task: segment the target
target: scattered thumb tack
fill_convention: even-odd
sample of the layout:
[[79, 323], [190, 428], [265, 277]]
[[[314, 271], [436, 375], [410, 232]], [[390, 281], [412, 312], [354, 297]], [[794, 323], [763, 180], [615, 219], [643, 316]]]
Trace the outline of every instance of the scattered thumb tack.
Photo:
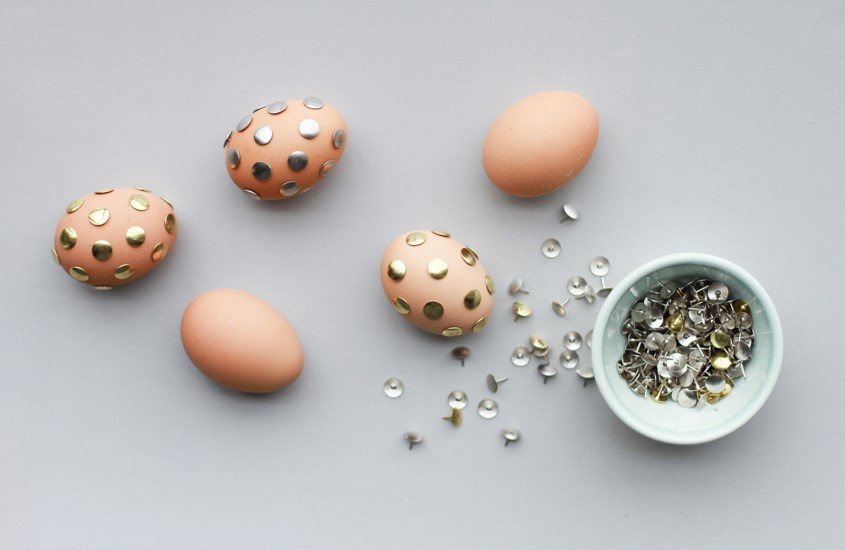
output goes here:
[[544, 385], [551, 378], [557, 375], [557, 369], [548, 363], [538, 366], [538, 373], [542, 376]]
[[404, 434], [404, 438], [409, 444], [409, 450], [413, 449], [413, 446], [422, 442], [424, 438], [420, 434], [413, 432], [408, 432]]
[[565, 348], [569, 350], [574, 351], [580, 349], [582, 342], [582, 336], [576, 331], [570, 331], [563, 335], [563, 343]]
[[515, 278], [510, 284], [508, 290], [511, 295], [515, 295], [519, 293], [529, 294], [530, 293], [524, 286], [523, 280], [520, 278]]
[[562, 223], [571, 220], [575, 221], [579, 219], [579, 213], [575, 207], [569, 204], [564, 204], [561, 209], [560, 218], [560, 223]]
[[586, 281], [583, 277], [579, 276], [573, 276], [568, 280], [567, 285], [567, 289], [569, 293], [573, 296], [577, 298], [582, 297], [586, 293], [588, 286]]
[[552, 307], [553, 311], [560, 317], [566, 317], [566, 311], [565, 306], [572, 300], [568, 298], [563, 301], [552, 301]]
[[507, 376], [502, 378], [497, 379], [494, 374], [488, 374], [486, 378], [487, 387], [492, 393], [496, 393], [498, 389], [500, 384], [508, 380]]
[[453, 426], [458, 427], [462, 426], [462, 418], [463, 418], [461, 409], [457, 408], [452, 408], [450, 415], [443, 417], [444, 420], [450, 421]]
[[401, 380], [397, 378], [389, 378], [384, 384], [384, 392], [387, 397], [394, 399], [399, 397], [403, 394], [404, 390], [404, 386]]
[[561, 246], [559, 241], [553, 238], [549, 238], [542, 243], [542, 247], [541, 249], [544, 256], [548, 258], [555, 258], [559, 256], [561, 251]]
[[511, 355], [511, 361], [514, 366], [521, 367], [526, 366], [530, 362], [531, 352], [527, 347], [523, 346], [517, 346], [513, 351]]
[[573, 369], [577, 367], [579, 362], [579, 357], [576, 351], [570, 349], [566, 349], [560, 354], [559, 361], [561, 366], [565, 369], [569, 370]]
[[576, 374], [583, 379], [583, 386], [586, 387], [588, 381], [594, 378], [594, 372], [592, 366], [586, 365], [582, 365], [576, 369]]
[[592, 339], [593, 331], [592, 329], [586, 333], [584, 339], [586, 344], [588, 348], [592, 349]]
[[507, 447], [510, 443], [518, 441], [520, 438], [520, 433], [518, 430], [505, 428], [500, 432], [505, 440], [504, 446]]
[[471, 354], [470, 349], [466, 346], [459, 346], [454, 348], [451, 353], [453, 357], [461, 361], [461, 366], [465, 366], [465, 359]]
[[601, 287], [596, 293], [599, 297], [606, 298], [612, 290], [612, 287], [608, 287], [604, 279], [604, 277], [609, 271], [610, 266], [609, 261], [606, 257], [598, 256], [591, 260], [589, 267], [592, 274], [600, 279]]
[[467, 394], [461, 390], [453, 390], [449, 395], [447, 401], [448, 404], [451, 409], [456, 409], [460, 410], [466, 407], [468, 400]]
[[512, 310], [515, 316], [514, 321], [518, 320], [520, 318], [526, 318], [530, 316], [532, 312], [530, 306], [521, 302], [515, 301], [512, 306]]
[[498, 413], [498, 406], [495, 400], [489, 398], [485, 398], [479, 403], [478, 408], [478, 414], [483, 418], [487, 419], [491, 419], [496, 417]]

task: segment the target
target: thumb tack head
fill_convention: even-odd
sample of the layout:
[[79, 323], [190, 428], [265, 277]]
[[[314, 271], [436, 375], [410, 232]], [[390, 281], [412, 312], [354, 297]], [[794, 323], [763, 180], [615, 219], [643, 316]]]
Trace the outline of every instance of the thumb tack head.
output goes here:
[[470, 349], [466, 346], [458, 346], [453, 349], [451, 353], [454, 358], [460, 360], [461, 366], [465, 366], [465, 359], [471, 354]]
[[564, 347], [568, 350], [574, 351], [580, 349], [582, 342], [582, 336], [576, 331], [570, 331], [563, 335], [563, 341]]
[[592, 329], [586, 333], [584, 337], [584, 340], [586, 344], [589, 349], [592, 349], [592, 341], [593, 331]]
[[605, 276], [609, 272], [609, 268], [610, 264], [607, 258], [602, 256], [597, 256], [591, 260], [589, 266], [591, 273], [597, 277], [601, 277]]
[[504, 447], [507, 447], [510, 443], [518, 441], [520, 438], [520, 432], [515, 429], [506, 428], [501, 431], [501, 433], [505, 441]]
[[530, 361], [531, 355], [531, 351], [527, 347], [523, 346], [519, 346], [514, 349], [511, 355], [511, 361], [513, 365], [518, 367], [522, 367], [527, 366]]
[[449, 395], [447, 401], [448, 404], [451, 409], [456, 409], [461, 410], [467, 406], [468, 400], [467, 394], [461, 390], [453, 390]]
[[538, 367], [538, 373], [542, 376], [544, 385], [551, 378], [557, 375], [557, 369], [553, 366], [547, 363]]
[[588, 365], [583, 365], [576, 368], [576, 373], [583, 381], [583, 386], [586, 387], [588, 381], [594, 378], [594, 372], [592, 367]]
[[423, 437], [419, 433], [413, 432], [406, 432], [403, 437], [409, 444], [409, 450], [411, 450], [415, 445], [420, 443], [423, 441]]
[[570, 349], [566, 349], [560, 354], [559, 361], [561, 366], [565, 369], [569, 370], [573, 369], [577, 367], [579, 362], [579, 357], [576, 351]]
[[551, 305], [553, 310], [558, 316], [562, 317], [566, 317], [566, 311], [565, 307], [572, 299], [568, 298], [563, 301], [553, 301]]
[[488, 398], [484, 398], [486, 399], [481, 400], [478, 406], [478, 414], [483, 418], [487, 419], [491, 419], [496, 417], [498, 413], [498, 406], [495, 400]]
[[548, 258], [555, 258], [560, 255], [561, 247], [560, 243], [557, 239], [549, 238], [543, 242], [541, 250], [544, 256]]
[[524, 288], [524, 284], [522, 278], [515, 278], [510, 284], [508, 290], [511, 295], [515, 295], [519, 293], [529, 294], [530, 292]]
[[532, 312], [531, 308], [526, 304], [518, 301], [514, 301], [512, 306], [512, 310], [514, 314], [514, 322], [520, 318], [526, 318], [530, 316]]
[[562, 223], [571, 220], [579, 220], [579, 214], [576, 208], [570, 204], [564, 204], [561, 209], [560, 216], [560, 222]]
[[397, 378], [389, 378], [384, 384], [384, 392], [387, 397], [394, 399], [400, 397], [404, 392], [404, 386], [401, 380]]
[[502, 378], [496, 378], [492, 373], [487, 375], [486, 380], [487, 386], [491, 393], [496, 393], [498, 390], [500, 384], [508, 380], [507, 376]]
[[568, 280], [567, 285], [567, 289], [570, 294], [574, 297], [578, 298], [584, 296], [587, 290], [588, 286], [586, 281], [583, 277], [579, 276], [573, 276]]

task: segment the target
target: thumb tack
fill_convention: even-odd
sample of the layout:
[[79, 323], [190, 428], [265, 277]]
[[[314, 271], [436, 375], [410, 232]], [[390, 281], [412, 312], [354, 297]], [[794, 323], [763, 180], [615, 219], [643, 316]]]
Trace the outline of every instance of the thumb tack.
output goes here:
[[423, 437], [419, 434], [415, 432], [407, 432], [404, 434], [404, 438], [409, 444], [409, 450], [413, 449], [414, 445], [419, 444], [423, 441]]
[[522, 278], [515, 278], [510, 284], [508, 289], [509, 293], [514, 296], [519, 293], [529, 294], [530, 292], [524, 288], [524, 284]]
[[551, 305], [553, 310], [558, 316], [562, 317], [566, 317], [566, 311], [565, 307], [572, 299], [568, 298], [563, 301], [553, 301]]
[[577, 367], [579, 362], [579, 357], [576, 351], [568, 349], [565, 349], [560, 355], [559, 360], [560, 364], [564, 369], [569, 370], [573, 369]]
[[543, 383], [546, 384], [549, 379], [557, 375], [557, 369], [553, 366], [547, 363], [539, 366], [538, 369], [539, 374], [543, 377]]
[[486, 382], [487, 386], [491, 393], [496, 393], [498, 390], [500, 384], [508, 380], [507, 376], [502, 378], [496, 378], [492, 373], [487, 375]]
[[567, 285], [567, 290], [573, 297], [578, 298], [583, 297], [587, 291], [588, 287], [586, 280], [580, 276], [573, 276], [568, 280]]
[[518, 301], [514, 301], [512, 306], [512, 310], [514, 314], [514, 321], [516, 321], [520, 318], [526, 318], [530, 316], [532, 312], [531, 308], [526, 304]]
[[449, 420], [454, 427], [460, 427], [462, 424], [463, 415], [462, 414], [462, 410], [457, 408], [453, 408], [450, 415], [443, 417], [444, 420]]
[[563, 337], [563, 343], [564, 347], [568, 350], [574, 351], [580, 349], [582, 345], [582, 336], [576, 331], [570, 331], [565, 333]]
[[561, 246], [559, 241], [553, 238], [549, 238], [543, 242], [541, 250], [544, 256], [548, 258], [555, 258], [559, 256], [561, 250]]
[[486, 399], [481, 400], [478, 406], [478, 414], [483, 418], [487, 419], [491, 419], [496, 417], [498, 413], [498, 406], [495, 400], [488, 398], [484, 398]]
[[579, 219], [579, 213], [575, 207], [570, 204], [564, 204], [561, 209], [560, 214], [560, 224], [570, 220], [574, 221]]
[[451, 353], [454, 358], [460, 360], [461, 366], [465, 366], [465, 359], [471, 354], [470, 349], [466, 346], [458, 346], [453, 349]]
[[520, 434], [519, 430], [506, 428], [501, 431], [503, 439], [504, 437], [505, 442], [504, 446], [507, 447], [510, 443], [518, 441], [520, 438]]
[[394, 399], [400, 397], [404, 392], [404, 386], [401, 380], [397, 378], [389, 378], [384, 384], [384, 392], [387, 397]]
[[451, 409], [456, 409], [461, 410], [465, 408], [468, 402], [468, 398], [466, 393], [461, 390], [453, 390], [449, 395], [447, 401], [448, 404]]
[[588, 381], [594, 379], [594, 372], [592, 366], [587, 365], [583, 365], [576, 368], [576, 373], [583, 381], [583, 387], [586, 387]]
[[584, 339], [584, 340], [586, 344], [589, 349], [592, 349], [592, 342], [593, 330], [591, 329], [585, 334]]
[[527, 366], [530, 361], [531, 355], [531, 351], [527, 347], [523, 346], [519, 346], [514, 349], [511, 355], [511, 361], [513, 365], [518, 367], [522, 367]]

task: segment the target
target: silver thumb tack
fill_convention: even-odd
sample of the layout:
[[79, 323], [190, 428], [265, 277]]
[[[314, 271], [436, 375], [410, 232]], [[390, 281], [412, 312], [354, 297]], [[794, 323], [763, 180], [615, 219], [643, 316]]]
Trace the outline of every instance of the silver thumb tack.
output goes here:
[[515, 278], [510, 284], [508, 290], [510, 294], [515, 296], [517, 293], [521, 293], [528, 294], [530, 293], [524, 286], [523, 280], [520, 278]]
[[566, 317], [566, 311], [565, 307], [572, 299], [568, 298], [563, 301], [552, 301], [552, 308], [557, 315], [561, 317]]
[[415, 432], [407, 432], [404, 434], [404, 438], [409, 444], [409, 450], [413, 449], [413, 446], [422, 442], [424, 438], [419, 434]]
[[492, 373], [487, 375], [486, 379], [487, 387], [492, 393], [496, 393], [500, 384], [508, 380], [507, 376], [502, 378], [497, 379]]
[[571, 220], [579, 220], [579, 214], [576, 208], [569, 204], [564, 204], [561, 209], [560, 216], [560, 222], [562, 223]]
[[501, 431], [502, 435], [505, 440], [505, 447], [507, 447], [509, 443], [518, 441], [520, 438], [520, 434], [519, 430], [506, 428]]
[[557, 375], [557, 369], [551, 365], [547, 363], [538, 367], [538, 372], [543, 378], [543, 383], [545, 384], [551, 378]]

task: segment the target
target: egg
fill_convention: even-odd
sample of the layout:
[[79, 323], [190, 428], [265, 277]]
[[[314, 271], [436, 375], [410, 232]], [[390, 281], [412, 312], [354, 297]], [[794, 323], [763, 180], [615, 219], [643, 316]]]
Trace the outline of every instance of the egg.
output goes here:
[[563, 186], [580, 172], [590, 159], [598, 138], [599, 125], [596, 111], [588, 101], [575, 93], [562, 91], [550, 91], [529, 96], [516, 103], [499, 116], [490, 129], [484, 141], [483, 154], [484, 169], [492, 183], [507, 194], [519, 197], [534, 197], [547, 194]]
[[69, 203], [55, 230], [53, 251], [53, 258], [60, 267], [74, 279], [92, 286], [99, 290], [107, 290], [137, 279], [155, 268], [173, 248], [177, 236], [178, 226], [172, 205], [166, 200], [151, 193], [147, 188], [104, 189]]
[[381, 280], [385, 294], [397, 312], [417, 327], [432, 333], [449, 337], [459, 336], [471, 332], [480, 332], [486, 327], [493, 303], [494, 285], [475, 252], [452, 237], [448, 232], [431, 230], [417, 230], [399, 236], [390, 243], [381, 260]]
[[235, 390], [252, 393], [263, 393], [275, 391], [294, 382], [300, 374], [303, 366], [303, 352], [298, 338], [293, 328], [285, 318], [266, 302], [243, 291], [231, 289], [218, 289], [203, 293], [194, 299], [185, 310], [181, 323], [181, 340], [188, 357], [201, 372], [219, 384]]
[[346, 147], [348, 132], [347, 126], [339, 112], [318, 98], [310, 97], [301, 100], [281, 101], [256, 109], [240, 121], [224, 142], [226, 166], [233, 183], [253, 199], [280, 200], [295, 197], [310, 190], [326, 175], [335, 169]]

